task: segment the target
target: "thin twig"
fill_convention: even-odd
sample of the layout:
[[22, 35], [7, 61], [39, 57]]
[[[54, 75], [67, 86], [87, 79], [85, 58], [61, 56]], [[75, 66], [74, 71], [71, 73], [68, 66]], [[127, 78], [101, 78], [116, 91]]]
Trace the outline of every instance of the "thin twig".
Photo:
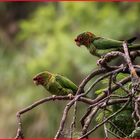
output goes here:
[[134, 108], [137, 119], [136, 124], [136, 126], [137, 128], [140, 123], [140, 99], [138, 98], [136, 98], [135, 103], [135, 107]]
[[77, 107], [77, 102], [75, 102], [74, 105], [74, 111], [71, 125], [70, 126], [70, 138], [72, 138], [74, 130], [76, 126], [76, 121]]
[[[95, 104], [88, 107], [87, 111], [83, 117], [82, 117], [80, 121], [83, 128], [85, 121], [85, 120], [91, 112], [93, 110], [91, 109], [97, 106], [100, 106], [100, 108], [104, 108], [104, 107], [112, 105], [117, 104], [125, 103], [128, 99], [129, 98], [121, 98], [123, 99], [118, 99], [112, 100], [114, 99], [109, 100], [107, 104], [104, 104], [104, 102], [102, 104], [101, 100], [99, 103], [95, 103]], [[104, 100], [105, 100], [105, 98], [103, 99]], [[107, 99], [108, 98], [106, 98], [106, 99]]]
[[[113, 51], [111, 52], [110, 52], [106, 54], [100, 59], [97, 61], [97, 64], [101, 66], [102, 67], [109, 69], [115, 69], [119, 67], [117, 66], [109, 66], [107, 63], [111, 61], [115, 58], [120, 56], [124, 58], [125, 62], [126, 61], [126, 57], [125, 57], [124, 53], [123, 53], [119, 51]], [[130, 57], [132, 58], [133, 62], [137, 56], [140, 56], [140, 51], [136, 50], [138, 51], [131, 51], [130, 53]], [[129, 49], [131, 49], [130, 47]]]
[[[109, 78], [108, 89], [107, 95], [108, 94], [107, 96], [109, 97], [106, 101], [105, 99], [104, 105], [105, 103], [107, 105], [109, 101], [110, 97], [111, 91], [112, 82], [112, 78], [113, 74], [111, 74]], [[108, 133], [106, 123], [104, 123], [104, 130], [106, 138], [108, 138]], [[105, 105], [103, 112], [104, 112], [103, 115], [103, 120], [107, 119], [106, 118], [105, 109], [106, 111], [106, 107]]]
[[108, 129], [107, 130], [108, 132], [117, 138], [122, 138]]
[[115, 69], [119, 67], [117, 66], [108, 66], [110, 65], [106, 64], [115, 58], [119, 56], [123, 57], [124, 59], [125, 57], [125, 56], [122, 52], [118, 51], [113, 51], [111, 52], [110, 52], [106, 54], [100, 59], [97, 61], [97, 64], [101, 66], [102, 67], [109, 69]]
[[93, 108], [93, 109], [87, 117], [85, 123], [84, 121], [84, 125], [82, 131], [82, 135], [86, 134], [91, 121], [95, 115], [98, 111], [100, 107], [100, 106], [95, 107], [97, 108]]
[[85, 93], [85, 95], [87, 95], [95, 85], [105, 78], [109, 76], [115, 74], [113, 73], [117, 73], [123, 70], [123, 68], [118, 68], [118, 69], [111, 71], [107, 73], [95, 80], [95, 81], [88, 89]]
[[123, 86], [120, 82], [117, 82], [116, 78], [117, 74], [116, 74], [114, 75], [113, 76], [113, 83], [117, 85], [129, 95], [130, 93], [130, 91], [124, 87]]
[[[104, 123], [104, 128], [105, 138], [108, 138], [108, 133], [106, 123]], [[106, 118], [105, 109], [102, 111], [104, 111], [103, 114], [103, 120], [107, 119]]]
[[[31, 110], [37, 106], [41, 105], [43, 103], [48, 101], [63, 100], [70, 100], [74, 99], [74, 95], [73, 97], [65, 96], [50, 96], [52, 97], [47, 97], [40, 100], [36, 102], [35, 102], [31, 105], [25, 108], [18, 112], [17, 113], [17, 114], [21, 114], [20, 115], [24, 113], [29, 111], [30, 110]], [[78, 100], [83, 102], [87, 104], [92, 104], [92, 100], [88, 98], [82, 97], [81, 96]]]
[[17, 134], [16, 133], [15, 139], [22, 138], [20, 139], [24, 139], [24, 134], [23, 133], [21, 120], [20, 115], [18, 112], [16, 116], [17, 117], [17, 121], [18, 125]]
[[[93, 100], [93, 104], [90, 106], [85, 114], [81, 119], [80, 121], [82, 126], [84, 126], [84, 121], [86, 118], [90, 113], [93, 107], [95, 107], [95, 106], [100, 104], [98, 103], [101, 103], [107, 99], [110, 98], [111, 95], [107, 96], [106, 92], [109, 90], [107, 88], [105, 91], [104, 89], [104, 94], [100, 96]], [[119, 83], [123, 85], [124, 84], [130, 81], [131, 79], [132, 78], [128, 77], [126, 78], [125, 78], [119, 82]], [[110, 92], [114, 93], [112, 92], [116, 90], [120, 87], [118, 85], [114, 85], [110, 90], [112, 90]], [[122, 102], [124, 102], [123, 99]]]
[[109, 98], [109, 96], [112, 96], [110, 95], [108, 96], [97, 102], [93, 104], [88, 107], [87, 111], [81, 119], [80, 121], [83, 128], [85, 121], [85, 120], [91, 112], [93, 110], [91, 109], [95, 107], [104, 101]]
[[[17, 115], [15, 116], [17, 116], [18, 128], [17, 133], [15, 138], [24, 138], [23, 133], [21, 119], [21, 115], [27, 112], [40, 105], [44, 103], [49, 101], [60, 100], [71, 100], [75, 98], [73, 97], [70, 98], [69, 96], [50, 96], [52, 97], [47, 97], [40, 100], [36, 102], [35, 102], [31, 105], [25, 108], [18, 112], [17, 111]], [[92, 100], [87, 98], [82, 97], [78, 99], [78, 100], [88, 104], [92, 104]]]
[[119, 95], [111, 95], [111, 98], [120, 98], [120, 99], [124, 98], [128, 98], [130, 95], [123, 96]]
[[112, 121], [108, 120], [109, 123], [118, 131], [126, 137], [128, 136], [116, 126]]
[[[92, 103], [94, 104], [105, 98], [107, 96], [106, 92], [107, 94], [108, 89], [109, 88], [106, 89], [103, 91], [104, 93], [93, 100]], [[120, 81], [121, 84], [123, 85], [130, 81], [131, 81], [131, 77], [129, 76], [125, 78]], [[120, 87], [117, 85], [113, 85], [111, 89], [111, 91], [112, 93]]]
[[126, 61], [129, 67], [130, 73], [131, 73], [132, 83], [132, 94], [134, 94], [136, 90], [136, 89], [139, 85], [139, 83], [140, 81], [135, 69], [136, 68], [134, 68], [129, 55], [128, 47], [126, 42], [124, 40], [123, 45], [123, 47], [125, 54]]
[[129, 104], [130, 100], [130, 98], [120, 109], [111, 115], [107, 118], [101, 123], [100, 123], [97, 125], [92, 129], [84, 135], [80, 137], [80, 139], [84, 138], [91, 134], [93, 132], [98, 128], [104, 124], [106, 122], [116, 115], [118, 114]]

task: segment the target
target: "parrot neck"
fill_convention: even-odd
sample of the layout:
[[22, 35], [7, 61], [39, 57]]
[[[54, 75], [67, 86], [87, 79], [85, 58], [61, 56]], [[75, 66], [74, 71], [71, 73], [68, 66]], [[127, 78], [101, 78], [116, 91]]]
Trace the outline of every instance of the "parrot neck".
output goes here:
[[85, 46], [88, 50], [90, 47], [90, 45], [85, 45]]
[[95, 54], [96, 50], [96, 47], [92, 44], [91, 44], [86, 48], [89, 50], [91, 54]]
[[52, 75], [48, 75], [47, 79], [44, 83], [43, 86], [47, 86], [50, 81], [51, 80], [53, 76]]

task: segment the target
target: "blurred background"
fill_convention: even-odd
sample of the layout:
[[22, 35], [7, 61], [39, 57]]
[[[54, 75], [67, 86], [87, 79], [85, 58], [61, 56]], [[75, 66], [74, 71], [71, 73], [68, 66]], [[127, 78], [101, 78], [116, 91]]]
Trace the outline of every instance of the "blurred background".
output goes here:
[[[86, 75], [90, 73], [96, 67], [96, 62], [97, 58], [89, 54], [85, 47], [79, 48], [74, 44], [74, 38], [80, 33], [86, 31], [90, 31], [99, 36], [103, 36], [118, 39], [127, 39], [134, 36], [140, 36], [140, 3], [114, 2], [103, 3], [93, 2], [45, 2], [47, 3], [41, 2], [5, 2], [7, 3], [1, 2], [0, 5], [0, 78], [1, 76], [0, 89], [0, 137], [10, 138], [15, 136], [17, 127], [16, 118], [16, 112], [38, 100], [50, 95], [41, 87], [37, 87], [34, 85], [32, 80], [33, 76], [42, 71], [47, 70], [56, 73], [63, 74], [73, 81], [78, 85]], [[57, 131], [64, 107], [67, 102], [63, 101], [53, 101], [40, 106], [27, 113], [22, 116], [23, 126], [26, 137], [53, 137]], [[98, 133], [92, 135], [92, 137], [104, 137], [103, 133], [99, 129]], [[80, 118], [85, 106], [83, 107], [79, 104], [80, 109], [78, 118]], [[76, 130], [80, 129], [80, 124]], [[69, 123], [71, 118], [69, 117]]]

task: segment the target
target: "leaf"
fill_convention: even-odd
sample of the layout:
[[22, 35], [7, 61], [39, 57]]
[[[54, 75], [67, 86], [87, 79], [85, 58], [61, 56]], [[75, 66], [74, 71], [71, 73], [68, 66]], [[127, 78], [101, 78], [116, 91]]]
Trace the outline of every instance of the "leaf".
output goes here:
[[100, 94], [106, 89], [104, 88], [102, 89], [98, 89], [100, 90], [95, 91], [95, 94], [99, 95]]

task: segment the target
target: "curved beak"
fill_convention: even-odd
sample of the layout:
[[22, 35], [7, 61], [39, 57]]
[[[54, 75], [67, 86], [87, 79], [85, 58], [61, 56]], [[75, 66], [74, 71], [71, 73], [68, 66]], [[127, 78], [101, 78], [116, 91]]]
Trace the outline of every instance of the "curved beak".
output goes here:
[[39, 85], [39, 83], [34, 77], [33, 81], [35, 85]]
[[82, 45], [78, 42], [76, 42], [76, 45], [79, 47]]
[[76, 39], [75, 40], [76, 44], [79, 48], [81, 46], [80, 42]]

